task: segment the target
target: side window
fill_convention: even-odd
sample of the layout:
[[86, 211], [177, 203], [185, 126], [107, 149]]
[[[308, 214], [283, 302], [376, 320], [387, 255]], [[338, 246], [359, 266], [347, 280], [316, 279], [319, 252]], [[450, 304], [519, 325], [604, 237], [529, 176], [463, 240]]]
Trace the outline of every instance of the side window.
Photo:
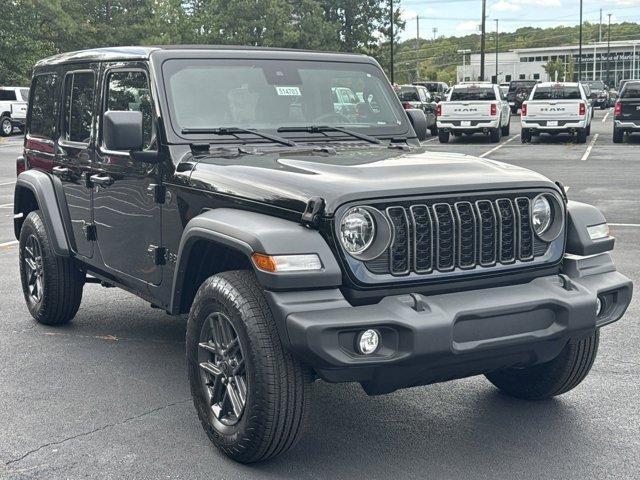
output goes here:
[[63, 125], [61, 134], [61, 138], [70, 141], [84, 143], [90, 143], [94, 104], [94, 90], [95, 78], [93, 72], [79, 72], [68, 74], [65, 79], [65, 84], [63, 102]]
[[53, 139], [56, 131], [56, 120], [59, 108], [56, 91], [57, 76], [55, 74], [37, 75], [33, 82], [33, 96], [30, 108], [30, 123], [28, 127], [29, 134], [50, 139]]
[[143, 129], [144, 149], [151, 147], [153, 125], [152, 116], [152, 110], [150, 90], [146, 74], [140, 71], [118, 71], [108, 74], [107, 85], [106, 111], [138, 111], [142, 112], [143, 118]]
[[427, 100], [424, 90], [422, 88], [418, 88], [419, 96], [421, 102], [426, 102]]
[[2, 89], [0, 89], [0, 101], [16, 101], [16, 94], [14, 90]]

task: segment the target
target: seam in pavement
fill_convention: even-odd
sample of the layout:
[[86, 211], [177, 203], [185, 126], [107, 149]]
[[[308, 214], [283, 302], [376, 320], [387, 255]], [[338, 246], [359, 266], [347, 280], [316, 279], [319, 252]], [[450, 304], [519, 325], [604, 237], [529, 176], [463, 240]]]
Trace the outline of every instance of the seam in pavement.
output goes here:
[[137, 415], [125, 418], [124, 420], [114, 423], [104, 425], [86, 432], [84, 432], [67, 437], [63, 439], [46, 443], [26, 452], [20, 456], [5, 462], [5, 466], [8, 467], [13, 464], [20, 462], [29, 456], [45, 448], [52, 446], [60, 445], [66, 442], [82, 437], [88, 436], [107, 429], [123, 425], [140, 418], [174, 406], [186, 403], [191, 401], [191, 399], [186, 399], [155, 408]]

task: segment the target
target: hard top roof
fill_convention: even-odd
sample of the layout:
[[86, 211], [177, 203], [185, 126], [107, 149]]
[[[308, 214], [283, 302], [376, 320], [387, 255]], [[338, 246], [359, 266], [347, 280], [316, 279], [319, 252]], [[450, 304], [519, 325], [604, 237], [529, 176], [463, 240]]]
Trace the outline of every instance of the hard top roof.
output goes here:
[[205, 52], [235, 52], [244, 57], [250, 54], [258, 54], [265, 59], [274, 58], [282, 58], [283, 54], [289, 53], [297, 58], [301, 56], [307, 56], [311, 59], [319, 59], [339, 61], [353, 61], [375, 63], [373, 59], [365, 55], [346, 53], [323, 52], [307, 50], [262, 47], [223, 45], [164, 45], [160, 46], [129, 46], [97, 48], [58, 54], [41, 60], [36, 63], [36, 68], [47, 66], [80, 62], [148, 60], [154, 52], [163, 52], [166, 56], [174, 53], [177, 58], [189, 57], [189, 52], [197, 53], [200, 58]]

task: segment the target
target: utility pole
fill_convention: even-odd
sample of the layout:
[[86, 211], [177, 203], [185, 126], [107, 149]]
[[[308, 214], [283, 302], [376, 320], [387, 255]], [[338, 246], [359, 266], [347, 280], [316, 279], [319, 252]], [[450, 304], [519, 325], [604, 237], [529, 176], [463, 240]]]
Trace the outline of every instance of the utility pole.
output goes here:
[[420, 74], [420, 68], [419, 51], [420, 39], [419, 26], [420, 18], [417, 14], [416, 19], [416, 81], [419, 80]]
[[433, 27], [432, 29], [433, 35], [433, 40], [435, 41], [437, 37], [438, 29], [437, 27]]
[[461, 81], [464, 81], [466, 77], [466, 54], [471, 53], [471, 49], [460, 49], [456, 51], [458, 52], [457, 53], [462, 55], [463, 63], [463, 68], [462, 77]]
[[610, 52], [611, 30], [611, 18], [612, 14], [610, 12], [608, 15], [608, 30], [607, 35], [608, 33], [607, 46], [607, 51], [606, 72], [607, 86], [611, 85], [610, 84]]
[[580, 0], [580, 13], [579, 18], [580, 16], [579, 35], [579, 48], [578, 71], [578, 81], [582, 80], [582, 65], [583, 61], [582, 56], [583, 32], [583, 0]]
[[480, 66], [480, 80], [484, 82], [485, 76], [485, 47], [486, 13], [486, 0], [482, 0], [482, 8], [481, 31], [481, 57], [480, 61], [481, 65]]
[[498, 65], [499, 65], [498, 59], [499, 51], [499, 19], [495, 19], [496, 27], [496, 37], [495, 42], [496, 46], [495, 51], [495, 64], [496, 62], [495, 68], [496, 76], [495, 74], [496, 80], [496, 84], [499, 84], [499, 69]]
[[390, 79], [392, 86], [395, 82], [394, 81], [394, 9], [393, 0], [390, 0]]
[[602, 8], [598, 11], [600, 12], [599, 23], [599, 42], [602, 42], [602, 19], [603, 19], [602, 15], [603, 11]]

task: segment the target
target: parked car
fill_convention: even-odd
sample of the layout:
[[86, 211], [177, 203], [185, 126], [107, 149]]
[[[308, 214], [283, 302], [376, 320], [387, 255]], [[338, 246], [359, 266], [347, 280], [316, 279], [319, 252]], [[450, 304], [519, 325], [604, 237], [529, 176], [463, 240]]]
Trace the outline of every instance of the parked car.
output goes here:
[[459, 84], [454, 86], [444, 102], [438, 104], [436, 113], [439, 142], [448, 143], [450, 135], [459, 136], [463, 134], [469, 135], [480, 133], [490, 136], [492, 142], [499, 142], [503, 135], [508, 135], [510, 130], [510, 119], [509, 106], [498, 86], [488, 83], [478, 83], [474, 84]]
[[[615, 243], [598, 208], [567, 200], [563, 187], [535, 172], [465, 155], [425, 151], [418, 142], [404, 110], [377, 61], [361, 55], [234, 47], [172, 47], [105, 48], [55, 56], [38, 62], [34, 69], [23, 156], [17, 160], [13, 226], [19, 243], [20, 280], [28, 310], [39, 324], [62, 326], [76, 316], [87, 282], [125, 289], [171, 315], [188, 315], [185, 346], [187, 371], [195, 409], [208, 437], [222, 452], [240, 463], [263, 461], [287, 451], [300, 436], [311, 398], [311, 381], [358, 382], [369, 395], [481, 374], [509, 396], [527, 399], [549, 398], [572, 390], [586, 377], [596, 356], [601, 328], [620, 319], [633, 294], [631, 281], [616, 270], [609, 253]], [[331, 86], [346, 86], [367, 102], [353, 121], [335, 110]]]
[[615, 105], [614, 116], [613, 139], [614, 143], [622, 143], [625, 134], [630, 135], [635, 132], [640, 132], [640, 81], [630, 81], [625, 83]]
[[450, 88], [448, 84], [444, 82], [430, 81], [421, 81], [412, 83], [415, 85], [419, 85], [425, 87], [429, 91], [436, 102], [440, 102], [443, 98], [444, 99]]
[[537, 136], [543, 133], [554, 135], [561, 133], [569, 133], [575, 136], [578, 143], [585, 143], [587, 138], [590, 134], [592, 118], [592, 106], [582, 83], [565, 83], [545, 82], [535, 86], [528, 100], [523, 103], [521, 115], [521, 139], [523, 143], [530, 142], [533, 136]]
[[540, 81], [536, 80], [515, 80], [510, 82], [507, 97], [506, 97], [510, 107], [511, 113], [515, 115], [520, 109], [523, 102], [528, 98], [533, 88]]
[[426, 127], [423, 133], [426, 138], [426, 130], [429, 130], [432, 135], [437, 135], [436, 114], [436, 103], [429, 92], [425, 87], [417, 85], [401, 85], [395, 90], [405, 110], [414, 109], [418, 109], [424, 112], [426, 119]]
[[601, 109], [605, 109], [610, 107], [610, 96], [609, 91], [605, 84], [600, 80], [595, 81], [587, 81], [581, 82], [589, 86], [591, 95], [593, 102], [592, 101], [593, 106]]
[[7, 136], [11, 134], [15, 128], [23, 129], [25, 124], [28, 98], [30, 89], [22, 87], [0, 87], [0, 135]]

